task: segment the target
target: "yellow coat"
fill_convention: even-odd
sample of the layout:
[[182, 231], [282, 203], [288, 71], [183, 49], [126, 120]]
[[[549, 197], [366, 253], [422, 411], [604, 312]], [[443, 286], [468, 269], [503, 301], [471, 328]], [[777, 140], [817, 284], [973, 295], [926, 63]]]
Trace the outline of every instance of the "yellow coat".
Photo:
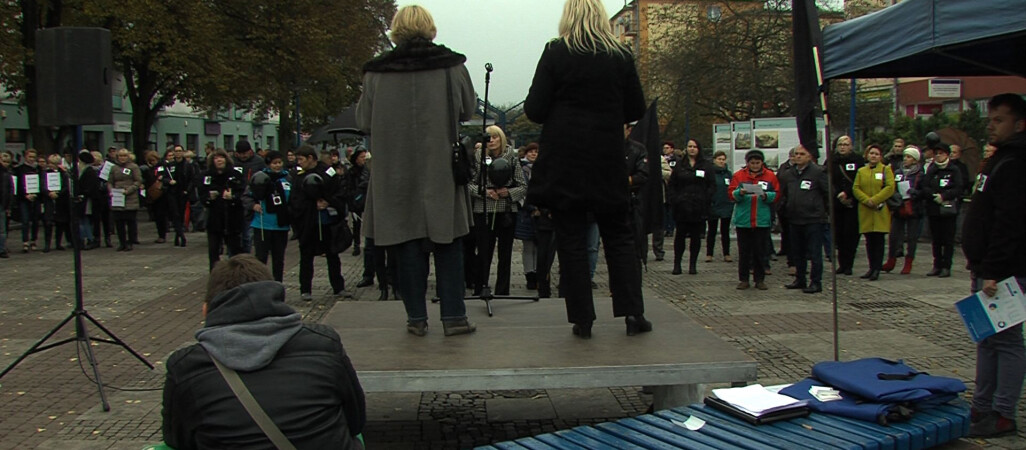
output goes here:
[[[859, 204], [858, 211], [860, 233], [876, 232], [889, 233], [891, 225], [891, 214], [889, 209], [886, 205], [886, 200], [891, 197], [895, 190], [895, 181], [893, 172], [890, 165], [881, 162], [872, 167], [868, 164], [858, 169], [853, 185], [854, 197]], [[882, 208], [872, 207], [867, 204], [871, 201], [876, 205], [883, 205]]]

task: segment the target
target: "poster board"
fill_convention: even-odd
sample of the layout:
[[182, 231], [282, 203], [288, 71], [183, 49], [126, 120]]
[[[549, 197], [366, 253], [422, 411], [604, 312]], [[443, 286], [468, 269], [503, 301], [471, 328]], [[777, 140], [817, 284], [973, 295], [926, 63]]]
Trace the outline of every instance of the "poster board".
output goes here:
[[734, 172], [741, 169], [745, 164], [744, 157], [746, 152], [752, 149], [751, 121], [744, 121], [742, 122], [731, 122], [731, 142], [732, 148], [730, 160], [731, 171]]
[[713, 154], [718, 151], [724, 151], [728, 156], [728, 161], [729, 161], [732, 149], [731, 139], [732, 137], [730, 124], [725, 123], [721, 124], [713, 124]]
[[957, 302], [956, 306], [973, 341], [979, 342], [986, 338], [1023, 322], [1026, 318], [1026, 300], [1015, 278], [1010, 277], [997, 283], [998, 291], [994, 297], [988, 297], [981, 291]]

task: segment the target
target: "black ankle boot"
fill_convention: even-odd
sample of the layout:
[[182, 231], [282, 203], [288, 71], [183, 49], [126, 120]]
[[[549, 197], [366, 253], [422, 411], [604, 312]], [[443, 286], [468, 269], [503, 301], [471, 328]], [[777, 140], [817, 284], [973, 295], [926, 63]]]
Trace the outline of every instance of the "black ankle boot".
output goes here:
[[389, 300], [389, 291], [387, 285], [383, 285], [380, 290], [380, 294], [378, 300], [381, 301], [385, 301]]
[[593, 322], [588, 322], [584, 323], [575, 323], [572, 328], [573, 335], [577, 336], [583, 339], [590, 339], [592, 336], [592, 326]]
[[692, 275], [697, 274], [697, 261], [692, 260], [689, 265], [689, 269], [688, 273]]
[[527, 272], [525, 273], [526, 285], [527, 290], [537, 290], [537, 278], [535, 272]]
[[679, 257], [675, 257], [671, 274], [676, 275], [682, 274], [681, 264], [682, 264], [681, 260]]
[[628, 316], [625, 318], [626, 328], [626, 332], [628, 336], [633, 336], [638, 334], [652, 331], [653, 327], [651, 322], [646, 320], [643, 315], [637, 315], [635, 316]]

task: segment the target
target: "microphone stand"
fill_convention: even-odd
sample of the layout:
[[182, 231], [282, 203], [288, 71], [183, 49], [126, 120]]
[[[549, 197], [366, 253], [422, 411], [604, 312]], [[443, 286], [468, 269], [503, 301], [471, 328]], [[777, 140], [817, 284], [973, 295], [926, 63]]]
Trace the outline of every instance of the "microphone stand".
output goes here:
[[[485, 161], [488, 141], [487, 124], [488, 99], [491, 73], [493, 68], [491, 63], [486, 63], [485, 67], [486, 73], [484, 102], [482, 116], [482, 143], [478, 166], [478, 193], [483, 203], [483, 214], [485, 218], [485, 222], [477, 225], [478, 231], [477, 235], [478, 243], [483, 243], [487, 238], [487, 214], [486, 177], [487, 166]], [[494, 300], [528, 300], [539, 301], [537, 294], [533, 296], [515, 296], [503, 295], [499, 296], [493, 295], [484, 274], [488, 273], [490, 267], [485, 266], [487, 260], [480, 253], [481, 249], [479, 245], [480, 275], [484, 286], [477, 286], [481, 291], [481, 295], [466, 296], [465, 300], [481, 299], [485, 302], [488, 315], [493, 317], [493, 311], [490, 302]]]

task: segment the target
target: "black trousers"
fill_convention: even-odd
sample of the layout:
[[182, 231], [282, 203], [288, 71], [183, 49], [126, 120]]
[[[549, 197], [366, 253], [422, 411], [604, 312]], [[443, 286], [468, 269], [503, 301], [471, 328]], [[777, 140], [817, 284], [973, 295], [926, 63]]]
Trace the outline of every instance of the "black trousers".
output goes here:
[[272, 262], [271, 269], [275, 280], [279, 282], [283, 282], [284, 259], [288, 241], [288, 230], [266, 230], [254, 228], [255, 257], [266, 265], [269, 255]]
[[787, 255], [787, 265], [792, 268], [795, 264], [795, 260], [790, 255], [790, 250], [792, 246], [790, 242], [791, 232], [790, 222], [783, 214], [778, 214], [777, 216], [780, 227], [781, 245], [780, 250], [776, 253], [779, 255]]
[[867, 258], [869, 263], [870, 270], [880, 271], [881, 269], [884, 255], [886, 236], [887, 233], [879, 232], [871, 232], [865, 233]]
[[373, 239], [369, 238], [365, 238], [363, 254], [364, 258], [363, 261], [364, 267], [363, 278], [372, 278], [377, 277], [379, 288], [386, 288], [388, 284], [395, 284], [396, 276], [395, 256], [394, 247], [376, 246]]
[[739, 250], [738, 269], [739, 281], [744, 282], [749, 282], [750, 273], [754, 271], [754, 280], [756, 283], [763, 282], [765, 278], [765, 269], [764, 262], [767, 250], [766, 242], [769, 238], [769, 228], [750, 228], [736, 227], [738, 244]]
[[850, 270], [853, 266], [856, 253], [860, 237], [858, 217], [858, 212], [856, 208], [847, 208], [839, 203], [835, 203], [835, 229], [834, 244], [837, 250], [837, 266], [841, 269]]
[[682, 260], [682, 256], [686, 248], [686, 240], [690, 238], [690, 248], [689, 261], [692, 265], [696, 264], [701, 248], [701, 241], [705, 231], [706, 221], [695, 221], [693, 222], [676, 222], [677, 232], [674, 238], [674, 265], [679, 266]]
[[170, 216], [170, 207], [171, 203], [168, 201], [168, 197], [164, 195], [150, 206], [150, 207], [156, 227], [158, 238], [165, 239], [169, 228]]
[[229, 258], [242, 252], [241, 233], [237, 231], [235, 232], [226, 232], [222, 230], [207, 229], [209, 270], [212, 270], [215, 265], [220, 259], [220, 255], [223, 247], [227, 247], [227, 254]]
[[477, 289], [488, 285], [493, 254], [498, 243], [497, 275], [493, 293], [497, 295], [508, 295], [510, 291], [510, 285], [512, 254], [515, 226], [515, 220], [507, 220], [502, 217], [506, 214], [512, 219], [512, 213], [485, 214], [475, 213], [475, 223], [484, 224], [484, 230], [478, 229], [478, 247], [479, 251], [478, 256], [482, 261], [478, 260], [479, 268]]
[[822, 244], [823, 238], [823, 224], [818, 223], [806, 224], [794, 224], [789, 224], [790, 249], [787, 254], [790, 261], [793, 261], [796, 272], [795, 280], [803, 284], [806, 280], [807, 268], [811, 260], [811, 268], [810, 279], [811, 283], [818, 284], [822, 283], [823, 265]]
[[332, 242], [333, 234], [329, 224], [322, 224], [321, 229], [321, 240], [311, 239], [307, 236], [300, 236], [300, 293], [312, 293], [312, 285], [314, 266], [314, 258], [322, 254], [326, 257], [329, 280], [334, 293], [345, 289], [345, 284], [341, 268], [341, 262], [338, 254], [330, 251], [325, 251], [328, 247], [328, 243]]
[[940, 269], [951, 269], [954, 250], [954, 239], [956, 224], [956, 216], [937, 216], [928, 216], [932, 243], [932, 247], [934, 260], [933, 267]]
[[[578, 211], [552, 211], [561, 272], [560, 281], [566, 304], [568, 321], [572, 323], [592, 323], [596, 317], [592, 293], [586, 241], [588, 222], [586, 213]], [[632, 229], [628, 211], [612, 213], [594, 213], [595, 220], [598, 225], [608, 267], [614, 317], [641, 315], [645, 312], [641, 286], [641, 265], [635, 254]]]
[[112, 213], [119, 242], [122, 246], [127, 244], [138, 241], [137, 211], [133, 210], [117, 210]]
[[724, 256], [730, 255], [731, 238], [729, 232], [730, 228], [731, 218], [721, 218], [711, 219], [708, 221], [707, 236], [707, 256], [713, 256], [715, 245], [715, 241], [717, 234], [717, 226], [719, 230], [722, 252]]
[[174, 230], [176, 237], [183, 237], [185, 232], [185, 224], [184, 222], [186, 209], [191, 207], [186, 196], [179, 195], [177, 196], [173, 195], [168, 198], [168, 215]]
[[116, 232], [112, 224], [111, 211], [105, 203], [99, 202], [93, 202], [94, 209], [91, 218], [92, 222], [93, 238], [95, 242], [99, 243], [101, 235], [101, 225], [103, 238], [109, 241], [109, 237]]

